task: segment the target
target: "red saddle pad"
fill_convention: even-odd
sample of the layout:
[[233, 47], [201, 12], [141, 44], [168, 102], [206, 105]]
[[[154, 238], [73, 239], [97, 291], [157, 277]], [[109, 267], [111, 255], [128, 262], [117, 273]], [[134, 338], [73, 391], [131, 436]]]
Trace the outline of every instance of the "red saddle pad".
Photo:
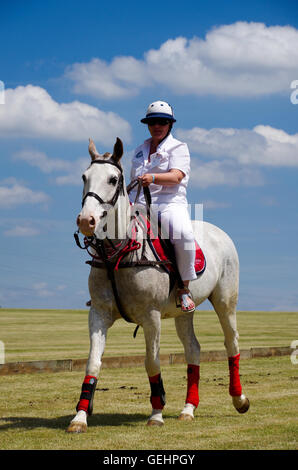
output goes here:
[[[148, 233], [150, 235], [151, 249], [155, 252], [155, 256], [160, 260], [165, 261], [170, 260], [162, 244], [160, 239], [157, 235], [153, 233], [150, 223], [147, 218], [146, 218], [141, 215], [142, 218], [147, 227]], [[206, 259], [204, 254], [202, 250], [197, 241], [195, 241], [196, 249], [196, 254], [195, 261], [194, 265], [196, 274], [201, 274], [205, 270], [206, 266]], [[172, 264], [170, 263], [165, 265], [168, 271], [174, 272], [175, 270]]]

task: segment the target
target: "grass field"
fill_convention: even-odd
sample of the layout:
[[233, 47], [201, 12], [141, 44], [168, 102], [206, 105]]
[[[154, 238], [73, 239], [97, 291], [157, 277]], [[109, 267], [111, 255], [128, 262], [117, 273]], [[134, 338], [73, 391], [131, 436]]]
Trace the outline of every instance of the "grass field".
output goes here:
[[[183, 406], [186, 390], [186, 366], [182, 364], [161, 367], [167, 398], [167, 404], [164, 411], [165, 426], [161, 428], [149, 428], [145, 426], [150, 411], [148, 378], [143, 367], [116, 369], [102, 369], [95, 394], [94, 413], [90, 419], [87, 434], [70, 435], [64, 432], [74, 414], [84, 372], [48, 373], [0, 376], [0, 449], [48, 449], [141, 450], [259, 449], [266, 450], [275, 449], [290, 450], [297, 449], [297, 438], [298, 432], [297, 365], [292, 364], [289, 356], [241, 360], [240, 373], [244, 393], [249, 397], [251, 404], [250, 410], [243, 415], [238, 414], [233, 407], [228, 392], [228, 368], [226, 362], [201, 363], [200, 400], [195, 419], [192, 423], [178, 422], [177, 417]], [[85, 358], [88, 354], [89, 344], [86, 312], [4, 310], [0, 310], [0, 340], [5, 343], [6, 362], [48, 359]], [[297, 337], [297, 325], [298, 313], [264, 312], [238, 312], [238, 324], [241, 348], [265, 346], [289, 346]], [[144, 340], [141, 328], [136, 339], [132, 338], [133, 326], [120, 321], [110, 330], [105, 356], [144, 354]], [[196, 330], [203, 350], [223, 349], [223, 336], [215, 313], [199, 311], [196, 315]], [[162, 353], [183, 352], [177, 339], [172, 319], [162, 322]]]
[[165, 425], [161, 428], [149, 428], [145, 426], [150, 411], [149, 396], [149, 387], [143, 368], [116, 369], [112, 370], [103, 369], [95, 392], [94, 413], [89, 419], [89, 426], [86, 434], [70, 435], [64, 432], [74, 414], [82, 380], [82, 373], [76, 372], [10, 376], [0, 377], [0, 392], [3, 399], [0, 404], [0, 449], [125, 449], [129, 450], [206, 449], [297, 449], [297, 366], [292, 365], [289, 357], [243, 360], [241, 364], [242, 385], [251, 402], [250, 410], [244, 415], [239, 415], [232, 406], [228, 391], [228, 377], [226, 363], [218, 362], [201, 364], [200, 403], [196, 413], [196, 419], [190, 423], [177, 421], [177, 416], [182, 409], [185, 396], [185, 365], [165, 366], [162, 371], [167, 397], [167, 403], [164, 413]]
[[[89, 350], [88, 317], [88, 311], [42, 310], [10, 310], [0, 309], [0, 339], [5, 345], [5, 362], [31, 361], [38, 360], [87, 358]], [[252, 347], [271, 346], [290, 346], [291, 342], [298, 338], [297, 326], [298, 322], [298, 312], [241, 312], [237, 314], [238, 329], [240, 337], [240, 348], [247, 349]], [[127, 323], [123, 320], [118, 320], [109, 331], [105, 352], [105, 356], [126, 356], [138, 354], [144, 355], [145, 346], [142, 328], [140, 328], [136, 338], [132, 337], [135, 325]], [[195, 315], [195, 329], [202, 351], [217, 350], [224, 349], [224, 337], [217, 316], [214, 311], [198, 311]], [[173, 319], [162, 320], [161, 353], [170, 353], [183, 352], [183, 348], [177, 336]]]

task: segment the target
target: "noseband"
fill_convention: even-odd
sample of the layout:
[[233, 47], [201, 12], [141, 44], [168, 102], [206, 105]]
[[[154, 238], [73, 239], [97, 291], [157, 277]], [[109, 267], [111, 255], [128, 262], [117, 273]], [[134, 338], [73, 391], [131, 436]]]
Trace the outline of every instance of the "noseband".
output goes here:
[[121, 166], [115, 162], [114, 162], [110, 160], [101, 160], [97, 159], [92, 161], [91, 164], [110, 164], [118, 168], [121, 174], [114, 196], [108, 201], [103, 201], [101, 197], [97, 194], [93, 192], [88, 192], [84, 197], [82, 201], [82, 208], [84, 205], [85, 201], [88, 196], [90, 197], [94, 197], [100, 204], [106, 204], [114, 206], [116, 203], [120, 193], [121, 191], [124, 196], [123, 179], [123, 170]]

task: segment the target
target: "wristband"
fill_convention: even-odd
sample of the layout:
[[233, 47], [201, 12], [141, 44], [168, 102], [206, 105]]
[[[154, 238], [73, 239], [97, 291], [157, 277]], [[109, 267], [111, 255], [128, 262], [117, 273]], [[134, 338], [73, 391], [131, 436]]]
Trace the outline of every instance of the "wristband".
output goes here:
[[155, 179], [155, 175], [153, 173], [152, 175], [152, 183], [154, 183]]

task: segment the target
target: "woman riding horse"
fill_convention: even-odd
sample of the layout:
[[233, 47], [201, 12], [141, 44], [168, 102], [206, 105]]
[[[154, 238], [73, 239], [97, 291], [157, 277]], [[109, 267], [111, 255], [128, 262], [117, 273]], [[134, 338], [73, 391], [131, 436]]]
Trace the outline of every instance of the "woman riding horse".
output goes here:
[[[147, 124], [151, 137], [136, 149], [132, 160], [131, 179], [139, 178], [144, 186], [148, 186], [151, 194], [152, 205], [161, 217], [161, 222], [169, 228], [169, 238], [174, 247], [177, 265], [184, 287], [177, 290], [177, 296], [180, 301], [182, 312], [193, 312], [196, 308], [189, 289], [189, 281], [197, 279], [194, 266], [195, 258], [195, 241], [191, 221], [189, 216], [186, 190], [189, 179], [190, 165], [190, 156], [187, 144], [179, 141], [172, 136], [171, 129], [175, 120], [172, 107], [168, 103], [161, 101], [155, 101], [149, 105], [145, 118], [141, 119], [142, 123]], [[135, 200], [135, 194], [132, 190], [130, 194], [131, 203]], [[140, 196], [139, 203], [145, 203], [144, 197]]]

